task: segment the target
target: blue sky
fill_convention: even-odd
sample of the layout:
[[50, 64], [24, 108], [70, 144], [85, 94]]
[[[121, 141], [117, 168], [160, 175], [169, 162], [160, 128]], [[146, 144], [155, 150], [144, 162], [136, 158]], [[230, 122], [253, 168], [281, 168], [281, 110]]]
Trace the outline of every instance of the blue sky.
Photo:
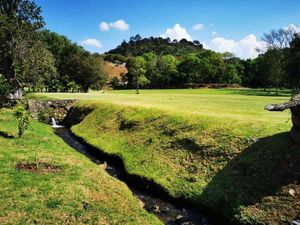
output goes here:
[[273, 28], [277, 29], [291, 25], [295, 29], [300, 31], [300, 0], [226, 0], [123, 0], [44, 0], [36, 0], [36, 3], [42, 7], [47, 29], [63, 34], [73, 41], [78, 43], [90, 51], [102, 53], [114, 48], [124, 40], [138, 33], [143, 37], [160, 36], [179, 39], [184, 38], [201, 41], [207, 48], [219, 51], [230, 51], [243, 58], [256, 57], [255, 48], [262, 44], [260, 40], [262, 34]]

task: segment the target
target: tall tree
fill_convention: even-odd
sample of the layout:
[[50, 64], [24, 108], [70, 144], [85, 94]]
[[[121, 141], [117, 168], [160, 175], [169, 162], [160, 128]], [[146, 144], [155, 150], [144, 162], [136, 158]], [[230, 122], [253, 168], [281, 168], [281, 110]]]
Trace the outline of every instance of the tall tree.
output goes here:
[[133, 75], [133, 81], [136, 85], [136, 94], [138, 94], [140, 93], [139, 88], [140, 90], [140, 85], [145, 85], [150, 82], [149, 81], [145, 76], [146, 74], [146, 64], [145, 59], [141, 56], [136, 56], [138, 57], [133, 57], [129, 62], [129, 73]]
[[288, 65], [287, 63], [288, 78], [289, 82], [296, 92], [298, 90], [300, 86], [300, 35], [296, 35], [294, 39], [291, 43], [291, 47], [289, 52], [288, 55]]
[[[265, 44], [266, 49], [281, 49], [290, 47], [290, 43], [291, 43], [294, 37], [297, 32], [294, 28], [290, 27], [286, 28], [282, 28], [277, 30], [272, 30], [268, 33], [264, 33], [262, 39], [262, 40]], [[262, 51], [265, 49], [259, 49]]]
[[171, 85], [172, 81], [176, 80], [178, 74], [177, 65], [178, 64], [176, 58], [172, 55], [164, 55], [159, 58], [157, 68], [158, 66], [158, 73], [160, 76], [161, 87], [166, 88], [164, 87], [168, 87]]
[[[17, 62], [18, 57], [19, 53], [18, 49], [22, 49], [26, 51], [31, 48], [38, 39], [38, 31], [44, 26], [44, 22], [41, 13], [41, 8], [36, 5], [33, 1], [29, 0], [2, 0], [0, 3], [0, 45], [1, 71], [6, 77], [13, 86], [15, 90], [19, 90], [22, 86], [20, 75], [17, 71], [18, 71], [20, 62]], [[40, 48], [35, 50], [40, 51]]]

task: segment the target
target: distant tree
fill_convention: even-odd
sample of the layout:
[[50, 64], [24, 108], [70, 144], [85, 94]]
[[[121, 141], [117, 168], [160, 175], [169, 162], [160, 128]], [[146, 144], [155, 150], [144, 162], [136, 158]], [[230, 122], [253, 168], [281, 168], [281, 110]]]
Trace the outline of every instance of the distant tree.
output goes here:
[[264, 69], [265, 73], [269, 80], [270, 85], [274, 87], [275, 85], [276, 89], [276, 92], [278, 92], [278, 89], [283, 80], [285, 75], [284, 66], [284, 54], [282, 50], [278, 49], [270, 49], [265, 53], [263, 57], [264, 65]]
[[[268, 33], [264, 33], [262, 39], [262, 41], [264, 41], [267, 49], [281, 49], [290, 47], [290, 44], [294, 38], [294, 37], [297, 32], [296, 30], [290, 27], [291, 28], [283, 28], [276, 30], [272, 30]], [[263, 51], [265, 49], [259, 49]]]
[[72, 79], [71, 80], [71, 81], [75, 81], [75, 83], [80, 85], [82, 90], [86, 92], [92, 87], [95, 89], [99, 89], [101, 88], [106, 84], [107, 80], [107, 76], [104, 71], [103, 67], [102, 62], [100, 59], [93, 55], [87, 54], [89, 53], [85, 53], [83, 54], [76, 54], [72, 55], [68, 61], [66, 63], [66, 67], [69, 67], [68, 71], [71, 75], [68, 77]]
[[225, 79], [224, 77], [226, 74], [226, 63], [225, 65], [223, 54], [219, 53], [216, 53], [212, 51], [208, 51], [201, 53], [199, 56], [201, 59], [205, 61], [204, 68], [204, 74], [206, 74], [205, 83], [223, 83]]
[[294, 39], [291, 43], [290, 45], [291, 47], [288, 54], [287, 59], [288, 63], [287, 64], [288, 80], [290, 84], [290, 86], [294, 88], [295, 91], [299, 91], [298, 90], [300, 86], [300, 35], [296, 35]]
[[145, 60], [142, 56], [138, 56], [133, 58], [129, 61], [129, 73], [133, 75], [133, 81], [136, 85], [136, 94], [139, 94], [140, 85], [145, 85], [150, 82], [149, 81], [145, 76], [146, 74], [146, 64]]
[[203, 62], [195, 53], [190, 53], [192, 54], [187, 55], [185, 59], [179, 64], [178, 69], [184, 78], [184, 82], [191, 83], [200, 83], [204, 81], [203, 70], [204, 67]]
[[[58, 76], [56, 78], [58, 82], [50, 84], [54, 90], [62, 87], [63, 91], [68, 91], [70, 87], [70, 84], [76, 83], [77, 88], [72, 88], [72, 91], [77, 90], [82, 90], [85, 92], [87, 92], [89, 88], [96, 89], [100, 89], [106, 84], [108, 76], [105, 72], [104, 67], [104, 61], [102, 56], [98, 54], [94, 54], [92, 55], [81, 47], [67, 39], [67, 38], [56, 33], [45, 30], [41, 34], [43, 40], [48, 50], [52, 53], [55, 58], [55, 67], [57, 68], [57, 72]], [[120, 59], [123, 57], [120, 55], [116, 55], [114, 59]]]
[[222, 83], [227, 84], [241, 84], [242, 80], [241, 79], [241, 74], [239, 74], [238, 67], [240, 65], [234, 64], [228, 64], [226, 67], [226, 73], [223, 79]]
[[167, 87], [171, 85], [172, 81], [176, 80], [178, 75], [177, 64], [178, 64], [176, 58], [172, 55], [163, 55], [158, 59], [157, 68], [158, 68], [157, 73], [160, 77], [161, 88], [162, 87]]
[[146, 74], [145, 76], [151, 81], [151, 85], [155, 85], [154, 86], [158, 83], [156, 82], [161, 82], [157, 80], [157, 68], [158, 56], [153, 53], [145, 53], [141, 56], [145, 59], [146, 69]]

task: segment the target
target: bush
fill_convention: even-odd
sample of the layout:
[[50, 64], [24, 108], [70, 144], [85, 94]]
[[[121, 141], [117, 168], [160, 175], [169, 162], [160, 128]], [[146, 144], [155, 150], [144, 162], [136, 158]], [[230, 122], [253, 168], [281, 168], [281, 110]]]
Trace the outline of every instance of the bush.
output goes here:
[[50, 108], [47, 108], [43, 110], [42, 110], [39, 112], [38, 113], [37, 118], [38, 116], [38, 121], [41, 122], [48, 124], [51, 122], [51, 117], [54, 117], [54, 109], [49, 107]]
[[27, 128], [28, 128], [29, 124], [29, 113], [23, 104], [19, 103], [18, 104], [14, 111], [14, 116], [18, 121], [18, 134], [19, 138], [22, 137], [22, 136]]
[[10, 93], [11, 93], [12, 89], [11, 85], [9, 83], [5, 77], [1, 74], [0, 75], [0, 98], [7, 98]]

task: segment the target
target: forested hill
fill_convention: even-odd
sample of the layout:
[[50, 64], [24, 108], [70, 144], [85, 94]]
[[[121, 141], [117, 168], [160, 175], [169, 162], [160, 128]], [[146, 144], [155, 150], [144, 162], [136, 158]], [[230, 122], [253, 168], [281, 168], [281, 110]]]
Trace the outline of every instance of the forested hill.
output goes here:
[[109, 51], [107, 54], [119, 54], [125, 56], [136, 56], [141, 55], [148, 52], [152, 52], [158, 55], [165, 55], [169, 54], [175, 56], [181, 56], [189, 54], [187, 53], [195, 52], [203, 50], [203, 45], [199, 41], [195, 41], [191, 42], [184, 39], [177, 41], [176, 40], [172, 41], [168, 38], [164, 39], [160, 37], [141, 38], [139, 34], [135, 36], [130, 38], [129, 42], [124, 41], [118, 46], [114, 49]]

